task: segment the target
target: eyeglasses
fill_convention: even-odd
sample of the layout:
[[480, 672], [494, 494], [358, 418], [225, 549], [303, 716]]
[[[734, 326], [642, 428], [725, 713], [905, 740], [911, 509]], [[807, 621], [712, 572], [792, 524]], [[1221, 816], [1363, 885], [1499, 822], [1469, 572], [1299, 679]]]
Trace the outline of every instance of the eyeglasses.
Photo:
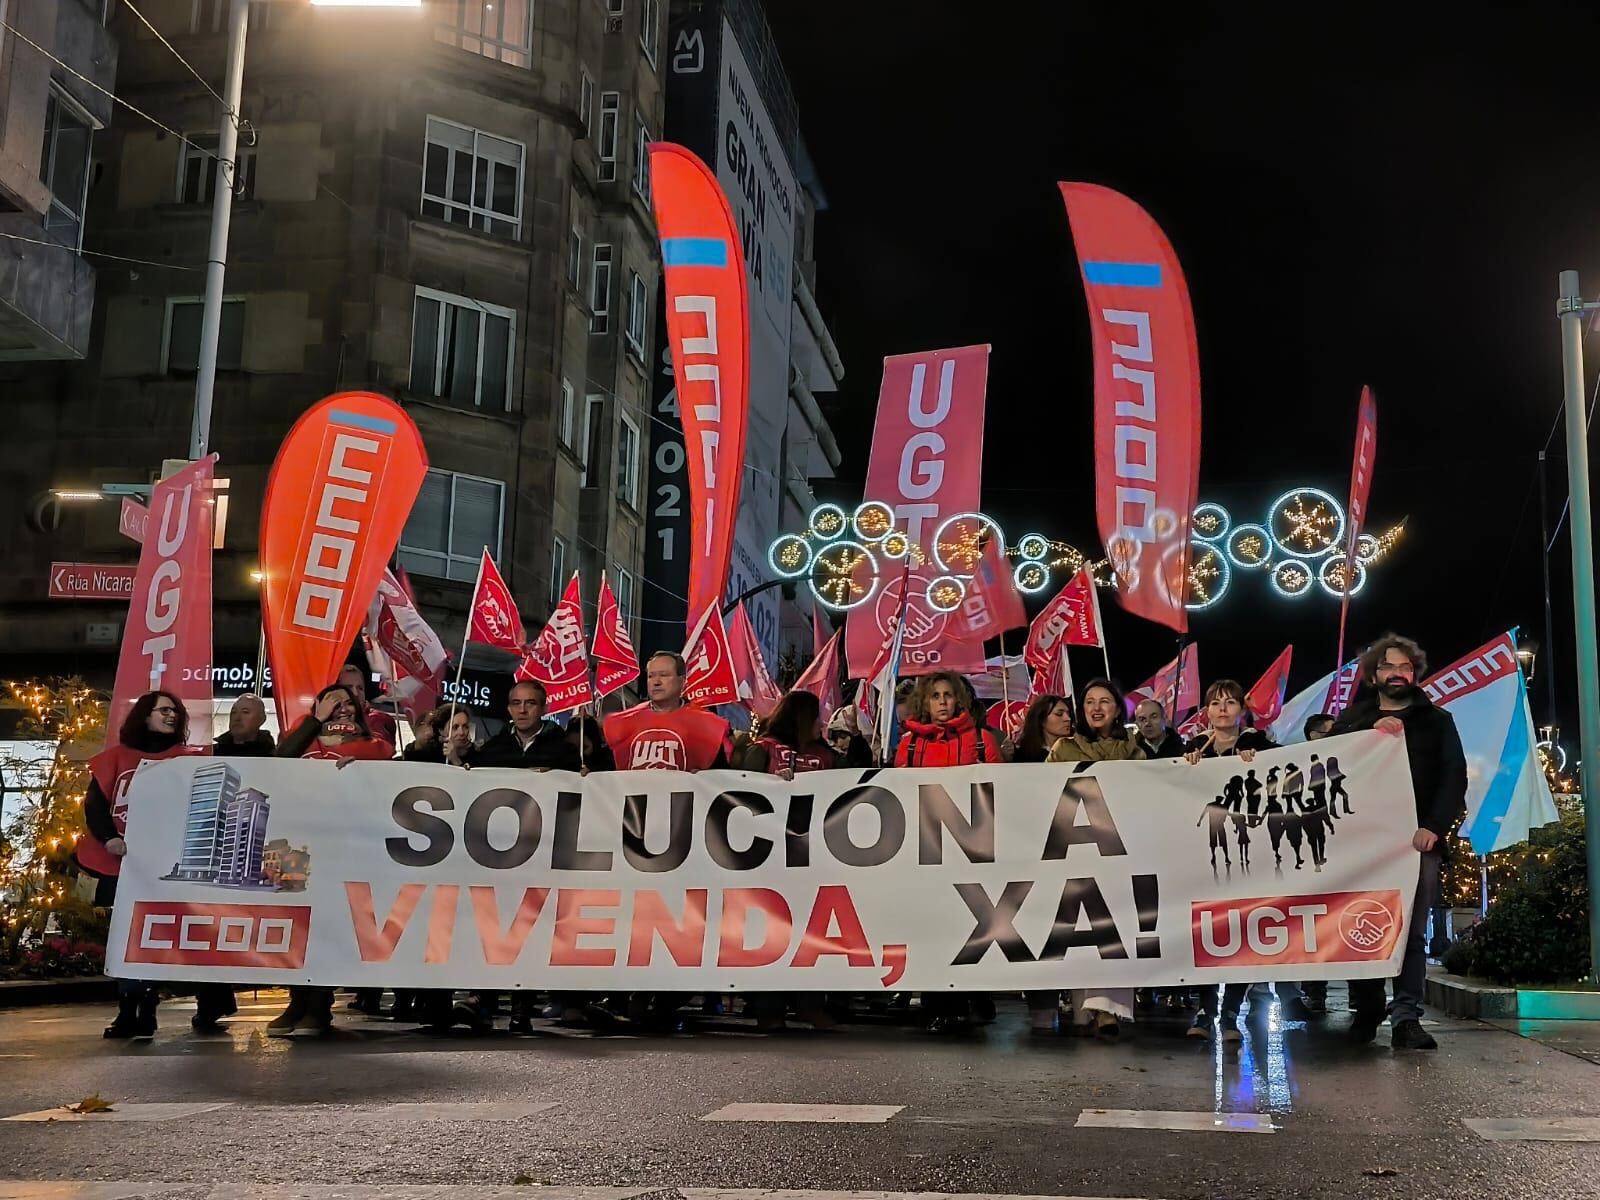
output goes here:
[[166, 715], [176, 715], [178, 711], [174, 706], [162, 706], [152, 709], [153, 714]]

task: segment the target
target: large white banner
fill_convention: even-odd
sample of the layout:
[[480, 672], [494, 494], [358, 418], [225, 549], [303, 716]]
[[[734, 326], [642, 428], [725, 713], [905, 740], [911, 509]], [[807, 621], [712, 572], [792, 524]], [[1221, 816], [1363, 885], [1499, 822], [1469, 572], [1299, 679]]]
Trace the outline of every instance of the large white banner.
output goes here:
[[1369, 731], [1238, 760], [821, 772], [788, 781], [744, 772], [567, 774], [406, 764], [186, 758], [143, 765], [130, 788], [126, 857], [107, 951], [112, 974], [147, 979], [431, 987], [711, 990], [1006, 990], [1392, 975], [1397, 969], [1417, 876], [1414, 809], [1403, 739]]

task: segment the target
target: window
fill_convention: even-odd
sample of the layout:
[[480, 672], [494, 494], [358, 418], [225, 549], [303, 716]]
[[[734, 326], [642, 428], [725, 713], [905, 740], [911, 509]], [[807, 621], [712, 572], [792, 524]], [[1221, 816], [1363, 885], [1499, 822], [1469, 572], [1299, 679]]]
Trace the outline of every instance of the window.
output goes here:
[[633, 578], [630, 573], [618, 565], [616, 569], [617, 573], [617, 581], [615, 593], [622, 622], [633, 641], [633, 624], [634, 600]]
[[648, 311], [645, 286], [641, 276], [629, 270], [629, 291], [627, 315], [626, 338], [629, 349], [642, 361], [645, 356], [645, 345]]
[[649, 162], [649, 145], [652, 140], [645, 122], [641, 119], [637, 119], [633, 177], [633, 189], [648, 205], [650, 201]]
[[608, 244], [597, 244], [593, 247], [592, 256], [590, 299], [591, 316], [590, 329], [591, 334], [606, 334], [609, 330], [609, 314], [611, 283], [612, 246]]
[[617, 453], [616, 498], [635, 509], [639, 508], [637, 499], [640, 438], [638, 425], [625, 413], [619, 413]]
[[558, 417], [558, 436], [561, 445], [574, 448], [575, 392], [571, 383], [563, 377], [561, 384], [561, 399]]
[[421, 207], [423, 214], [501, 236], [520, 237], [524, 145], [433, 117], [428, 117]]
[[[210, 204], [214, 197], [221, 162], [216, 156], [219, 149], [219, 135], [215, 132], [191, 132], [183, 135], [188, 140], [180, 148], [177, 184], [177, 202], [188, 204]], [[239, 144], [236, 149], [235, 192], [245, 198], [253, 197], [256, 179], [257, 149]]]
[[641, 0], [640, 9], [641, 16], [640, 35], [640, 44], [652, 66], [656, 65], [659, 40], [660, 10], [660, 0]]
[[583, 238], [581, 230], [575, 226], [570, 230], [567, 263], [567, 282], [575, 289], [581, 287], [581, 277], [583, 242]]
[[53, 84], [48, 95], [40, 162], [41, 180], [51, 192], [50, 206], [45, 216], [45, 228], [60, 241], [76, 250], [81, 249], [92, 132], [91, 124], [85, 113]]
[[[191, 374], [197, 372], [203, 315], [203, 299], [199, 297], [171, 297], [166, 303], [162, 351], [162, 374]], [[222, 304], [216, 366], [219, 371], [236, 371], [241, 370], [245, 304], [244, 299], [225, 297]]]
[[624, 14], [625, 10], [625, 0], [606, 0], [606, 7], [608, 15], [615, 16], [620, 16]]
[[510, 65], [525, 68], [531, 67], [533, 0], [447, 0], [433, 8], [440, 18], [435, 30], [435, 40]]
[[566, 578], [565, 562], [566, 558], [566, 543], [557, 535], [552, 541], [552, 560], [550, 586], [549, 606], [552, 611], [558, 606], [564, 593]]
[[610, 182], [616, 180], [616, 163], [618, 144], [621, 94], [617, 92], [604, 92], [601, 97], [600, 119], [597, 152], [600, 161], [598, 170], [600, 182]]
[[447, 399], [454, 403], [510, 411], [512, 358], [515, 315], [512, 310], [466, 298], [419, 287], [416, 292], [411, 365], [410, 388], [415, 393]]
[[[191, 34], [220, 33], [226, 30], [230, 0], [192, 0], [190, 30]], [[270, 25], [272, 0], [250, 0], [249, 8], [248, 27], [251, 31], [266, 30]]]
[[582, 445], [580, 455], [583, 466], [581, 487], [598, 486], [598, 470], [600, 463], [598, 452], [603, 408], [603, 396], [590, 394], [586, 399]]
[[586, 67], [580, 69], [580, 84], [578, 113], [583, 129], [585, 137], [591, 137], [593, 133], [592, 123], [593, 119], [594, 83]]
[[493, 558], [499, 559], [505, 485], [500, 481], [452, 472], [429, 469], [400, 539], [399, 560], [410, 571], [432, 576], [469, 582], [475, 581], [483, 550], [487, 548]]

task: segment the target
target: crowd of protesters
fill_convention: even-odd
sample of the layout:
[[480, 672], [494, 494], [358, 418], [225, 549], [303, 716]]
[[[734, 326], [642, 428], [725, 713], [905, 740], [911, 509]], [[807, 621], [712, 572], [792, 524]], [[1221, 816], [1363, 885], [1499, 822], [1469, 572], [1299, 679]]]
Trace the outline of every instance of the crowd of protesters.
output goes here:
[[[815, 695], [791, 690], [759, 726], [736, 737], [725, 719], [684, 703], [685, 665], [681, 655], [660, 652], [647, 660], [645, 702], [599, 721], [580, 714], [563, 727], [545, 716], [546, 688], [534, 681], [517, 682], [509, 691], [506, 727], [483, 740], [472, 713], [448, 704], [420, 718], [400, 758], [462, 767], [592, 772], [619, 769], [739, 769], [791, 779], [808, 771], [873, 766], [880, 756], [846, 707], [826, 720]], [[1092, 679], [1076, 696], [1036, 695], [1013, 739], [988, 728], [969, 682], [957, 673], [937, 671], [903, 683], [896, 693], [899, 736], [892, 753], [894, 766], [928, 768], [1007, 763], [1071, 763], [1235, 757], [1245, 764], [1275, 744], [1266, 731], [1250, 727], [1242, 685], [1222, 678], [1205, 689], [1201, 732], [1186, 741], [1171, 727], [1162, 704], [1144, 698], [1128, 713], [1124, 696], [1108, 678]], [[1465, 807], [1466, 763], [1453, 720], [1416, 685], [1426, 666], [1420, 646], [1405, 637], [1386, 635], [1361, 657], [1357, 696], [1338, 718], [1312, 716], [1303, 732], [1308, 740], [1366, 728], [1405, 735], [1419, 825], [1412, 844], [1423, 860], [1402, 966], [1388, 1008], [1395, 1048], [1434, 1049], [1435, 1043], [1420, 1023], [1425, 966], [1424, 926], [1437, 894], [1448, 832]], [[351, 666], [317, 696], [311, 712], [274, 744], [260, 698], [241, 696], [211, 750], [217, 755], [376, 761], [396, 758], [394, 718], [370, 706], [361, 669]], [[125, 854], [121, 793], [139, 761], [199, 751], [187, 745], [188, 716], [177, 697], [154, 691], [138, 700], [111, 747], [95, 759], [84, 809], [88, 834], [79, 863], [100, 879], [99, 903], [114, 900], [118, 859]], [[1116, 1041], [1136, 1019], [1140, 998], [1132, 988], [1026, 992], [1031, 1030], [1043, 1034], [1062, 1029]], [[677, 995], [552, 993], [538, 1014], [568, 1024], [680, 1029], [687, 997]], [[1248, 997], [1254, 1013], [1268, 1010], [1267, 984], [1238, 981], [1197, 993], [1163, 992], [1145, 1002], [1194, 1008], [1190, 1036], [1240, 1041], [1239, 1016]], [[502, 996], [477, 992], [458, 1002], [450, 991], [396, 991], [389, 1015], [437, 1032], [458, 1025], [482, 1033], [494, 1028]], [[1317, 868], [1331, 820], [1289, 821], [1277, 799], [1276, 771], [1268, 776], [1266, 811], [1228, 812], [1219, 796], [1217, 828], [1231, 817], [1245, 855], [1249, 828], [1265, 824], [1275, 854], [1286, 831], [1298, 861], [1303, 827]], [[745, 1006], [761, 1030], [781, 1030], [789, 1016], [825, 1029], [848, 1013], [849, 997], [776, 993], [751, 996]], [[992, 995], [955, 992], [920, 997], [920, 1013], [930, 1033], [959, 1032], [995, 1019]], [[333, 988], [294, 987], [287, 1008], [266, 1027], [272, 1036], [327, 1032], [332, 1023]], [[156, 1029], [157, 991], [153, 984], [124, 980], [108, 1038], [149, 1037]], [[1350, 982], [1351, 1040], [1371, 1042], [1386, 1014], [1383, 982]], [[1308, 1021], [1326, 1012], [1326, 981], [1274, 985], [1282, 1018]], [[208, 1031], [237, 1010], [231, 987], [201, 984], [193, 1026]], [[531, 1033], [535, 996], [517, 992], [508, 1008], [511, 1032]], [[361, 989], [350, 1007], [373, 1016], [382, 1014], [382, 989]], [[726, 1001], [707, 998], [715, 1012]]]

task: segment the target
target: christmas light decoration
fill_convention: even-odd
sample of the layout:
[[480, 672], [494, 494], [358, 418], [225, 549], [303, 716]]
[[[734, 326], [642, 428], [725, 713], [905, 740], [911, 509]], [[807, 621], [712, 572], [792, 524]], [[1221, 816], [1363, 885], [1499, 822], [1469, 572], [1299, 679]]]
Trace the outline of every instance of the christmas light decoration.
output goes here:
[[889, 505], [880, 501], [865, 501], [857, 507], [852, 518], [852, 523], [857, 540], [869, 545], [879, 542], [892, 531], [894, 524], [894, 514]]
[[879, 572], [876, 559], [866, 545], [846, 539], [827, 543], [816, 553], [810, 577], [810, 587], [815, 597], [829, 607], [843, 611], [856, 607], [870, 599], [876, 591], [879, 581]]
[[1302, 558], [1316, 558], [1331, 552], [1342, 544], [1345, 527], [1345, 515], [1342, 506], [1328, 493], [1318, 488], [1302, 487], [1289, 490], [1279, 496], [1268, 509], [1267, 527], [1277, 547], [1286, 555]]
[[769, 546], [768, 561], [774, 572], [782, 578], [789, 579], [797, 578], [805, 574], [811, 566], [814, 555], [809, 542], [803, 537], [793, 534], [783, 534]]
[[1234, 527], [1226, 537], [1224, 545], [1228, 557], [1233, 565], [1249, 570], [1266, 568], [1271, 565], [1273, 546], [1270, 536], [1263, 525], [1248, 523]]
[[1231, 570], [1226, 554], [1218, 546], [1195, 540], [1191, 545], [1191, 553], [1188, 571], [1186, 608], [1191, 611], [1202, 611], [1215, 605], [1227, 592], [1231, 579]]
[[1194, 537], [1206, 542], [1217, 541], [1226, 537], [1232, 524], [1231, 514], [1222, 505], [1212, 502], [1204, 502], [1196, 507], [1191, 518], [1191, 527]]
[[1298, 559], [1288, 558], [1282, 560], [1272, 569], [1269, 578], [1272, 587], [1281, 596], [1288, 599], [1299, 599], [1310, 593], [1315, 580], [1310, 564]]
[[947, 613], [955, 611], [960, 605], [966, 594], [966, 585], [964, 581], [954, 576], [944, 575], [929, 582], [926, 592], [926, 598], [929, 606], [938, 612]]
[[832, 538], [842, 533], [846, 527], [847, 518], [842, 508], [836, 504], [824, 503], [815, 508], [810, 517], [809, 526], [812, 533], [820, 538]]

